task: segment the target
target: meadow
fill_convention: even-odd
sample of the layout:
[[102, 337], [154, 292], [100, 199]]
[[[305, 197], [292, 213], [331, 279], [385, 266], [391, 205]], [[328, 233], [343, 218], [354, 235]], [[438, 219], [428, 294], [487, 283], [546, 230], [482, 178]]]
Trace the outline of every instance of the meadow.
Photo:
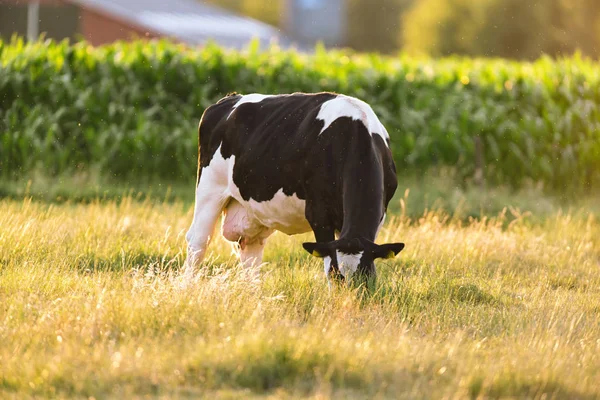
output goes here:
[[[425, 199], [434, 196], [402, 185], [392, 204], [393, 217], [388, 220], [377, 241], [405, 241], [406, 249], [395, 259], [377, 263], [378, 284], [371, 294], [347, 287], [328, 288], [321, 263], [301, 250], [301, 242], [312, 237], [276, 235], [269, 241], [259, 278], [237, 266], [227, 243], [217, 234], [207, 261], [197, 270], [185, 269], [185, 232], [192, 218], [191, 202], [163, 193], [149, 196], [135, 191], [78, 201], [55, 197], [54, 201], [24, 194], [0, 200], [0, 398], [196, 398], [483, 398], [590, 399], [600, 397], [600, 222], [588, 207], [568, 208], [535, 192], [514, 197], [523, 209], [511, 207], [495, 212], [491, 206], [475, 219], [469, 215], [485, 202], [481, 192], [460, 195], [462, 200], [425, 210]], [[497, 206], [512, 200], [491, 190]]]
[[[0, 398], [391, 398], [395, 399], [468, 398], [600, 399], [600, 203], [597, 196], [600, 179], [600, 69], [597, 63], [578, 56], [529, 62], [468, 58], [420, 59], [317, 48], [312, 55], [272, 48], [261, 53], [256, 44], [236, 53], [211, 45], [197, 50], [164, 41], [121, 43], [95, 48], [85, 43], [26, 42], [17, 38], [0, 44]], [[369, 102], [389, 130], [400, 184], [378, 242], [406, 242], [406, 248], [396, 259], [377, 262], [378, 280], [371, 292], [351, 287], [328, 287], [321, 262], [304, 251], [300, 244], [313, 238], [309, 234], [291, 237], [276, 233], [269, 241], [258, 276], [237, 266], [228, 244], [217, 234], [206, 261], [195, 270], [185, 268], [185, 233], [191, 221], [197, 154], [196, 126], [204, 108], [230, 91], [269, 93], [324, 90], [354, 95]]]

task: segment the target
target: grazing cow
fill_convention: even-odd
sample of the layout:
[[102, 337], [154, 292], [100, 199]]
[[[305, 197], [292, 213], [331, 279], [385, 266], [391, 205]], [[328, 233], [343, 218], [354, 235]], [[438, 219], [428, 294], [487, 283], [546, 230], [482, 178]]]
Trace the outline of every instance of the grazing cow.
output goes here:
[[395, 166], [389, 146], [389, 135], [368, 104], [352, 97], [330, 93], [275, 95], [248, 94], [243, 96], [235, 93], [227, 96], [205, 110], [199, 125], [199, 154], [195, 205], [193, 221], [186, 237], [188, 244], [188, 262], [193, 265], [202, 260], [219, 216], [223, 213], [222, 236], [231, 241], [245, 266], [261, 262], [266, 239], [276, 230], [290, 235], [313, 231], [317, 243], [304, 243], [303, 248], [313, 255], [324, 258], [326, 276], [343, 279], [354, 272], [371, 277], [375, 275], [374, 259], [395, 257], [403, 248], [403, 243], [378, 245], [373, 242], [384, 221], [387, 206], [397, 187]]

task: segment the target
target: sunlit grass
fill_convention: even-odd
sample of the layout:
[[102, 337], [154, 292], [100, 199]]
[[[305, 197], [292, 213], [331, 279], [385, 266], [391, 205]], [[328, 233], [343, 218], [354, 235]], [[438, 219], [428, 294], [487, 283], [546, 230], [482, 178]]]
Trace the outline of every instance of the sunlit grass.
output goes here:
[[509, 211], [470, 222], [437, 211], [412, 220], [400, 213], [388, 221], [378, 241], [403, 241], [408, 245], [397, 259], [378, 263], [377, 290], [367, 295], [345, 288], [328, 289], [320, 262], [304, 252], [299, 244], [311, 235], [292, 237], [276, 234], [268, 243], [259, 281], [236, 266], [227, 243], [218, 238], [204, 267], [192, 273], [182, 269], [185, 252], [184, 234], [193, 215], [188, 203], [125, 200], [56, 205], [20, 200], [0, 200], [0, 396], [127, 398], [146, 395], [176, 397], [212, 396], [242, 398], [256, 397], [427, 398], [457, 397], [594, 398], [600, 396], [600, 223], [587, 212], [556, 213], [542, 220]]

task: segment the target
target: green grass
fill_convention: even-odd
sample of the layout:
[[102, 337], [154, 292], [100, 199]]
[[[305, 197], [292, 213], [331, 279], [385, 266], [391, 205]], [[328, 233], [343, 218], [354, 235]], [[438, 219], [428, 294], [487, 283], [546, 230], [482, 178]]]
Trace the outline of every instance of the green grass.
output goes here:
[[[486, 187], [460, 181], [452, 169], [437, 168], [419, 175], [401, 170], [398, 171], [399, 180], [395, 198], [390, 204], [391, 213], [401, 213], [416, 220], [429, 210], [442, 211], [466, 222], [471, 218], [500, 214], [505, 208], [511, 207], [505, 211], [509, 220], [525, 213], [530, 219], [539, 220], [555, 214], [560, 211], [565, 212], [577, 209], [584, 209], [600, 214], [600, 202], [596, 201], [599, 192], [593, 191], [583, 196], [578, 192], [549, 193], [541, 186], [524, 186], [517, 190], [507, 186]], [[107, 179], [98, 171], [52, 177], [47, 175], [44, 171], [36, 170], [30, 174], [23, 180], [0, 180], [0, 198], [18, 200], [26, 198], [54, 204], [73, 203], [85, 203], [114, 200], [118, 202], [125, 197], [131, 197], [137, 201], [166, 202], [181, 201], [186, 207], [194, 203], [195, 175], [186, 182], [160, 180], [145, 178], [128, 180], [125, 187], [122, 181]]]
[[444, 212], [428, 211], [413, 219], [402, 211], [412, 207], [410, 196], [393, 200], [398, 213], [388, 221], [378, 240], [403, 241], [408, 245], [398, 258], [379, 263], [376, 291], [366, 294], [346, 287], [328, 290], [320, 261], [307, 255], [299, 244], [311, 235], [293, 237], [277, 234], [269, 240], [259, 280], [235, 265], [227, 243], [218, 237], [213, 244], [208, 259], [197, 272], [182, 269], [185, 252], [184, 235], [193, 214], [189, 201], [126, 197], [115, 199], [51, 203], [16, 198], [0, 200], [0, 397], [105, 398], [165, 397], [272, 398], [600, 398], [600, 223], [590, 211], [550, 210], [540, 218], [516, 210], [469, 221]]

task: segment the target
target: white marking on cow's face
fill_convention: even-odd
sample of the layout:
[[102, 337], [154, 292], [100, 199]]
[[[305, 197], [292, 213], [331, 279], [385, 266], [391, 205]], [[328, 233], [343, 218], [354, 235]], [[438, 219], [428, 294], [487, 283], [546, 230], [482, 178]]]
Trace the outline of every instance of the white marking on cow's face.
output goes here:
[[236, 102], [227, 118], [228, 120], [231, 115], [232, 115], [236, 108], [243, 104], [248, 103], [256, 103], [260, 102], [269, 97], [272, 97], [272, 95], [266, 95], [254, 93], [255, 94], [250, 94], [242, 96], [242, 98], [237, 102]]
[[336, 250], [336, 255], [337, 259], [338, 267], [342, 275], [346, 278], [350, 275], [355, 273], [362, 257], [363, 251], [361, 251], [356, 254], [347, 254]]
[[320, 134], [324, 131], [337, 119], [341, 117], [349, 117], [355, 120], [361, 120], [371, 135], [376, 134], [382, 137], [387, 146], [387, 140], [389, 139], [389, 135], [385, 128], [381, 123], [370, 106], [363, 101], [355, 98], [343, 95], [338, 95], [337, 97], [322, 104], [316, 119], [324, 120], [324, 125], [321, 130]]

